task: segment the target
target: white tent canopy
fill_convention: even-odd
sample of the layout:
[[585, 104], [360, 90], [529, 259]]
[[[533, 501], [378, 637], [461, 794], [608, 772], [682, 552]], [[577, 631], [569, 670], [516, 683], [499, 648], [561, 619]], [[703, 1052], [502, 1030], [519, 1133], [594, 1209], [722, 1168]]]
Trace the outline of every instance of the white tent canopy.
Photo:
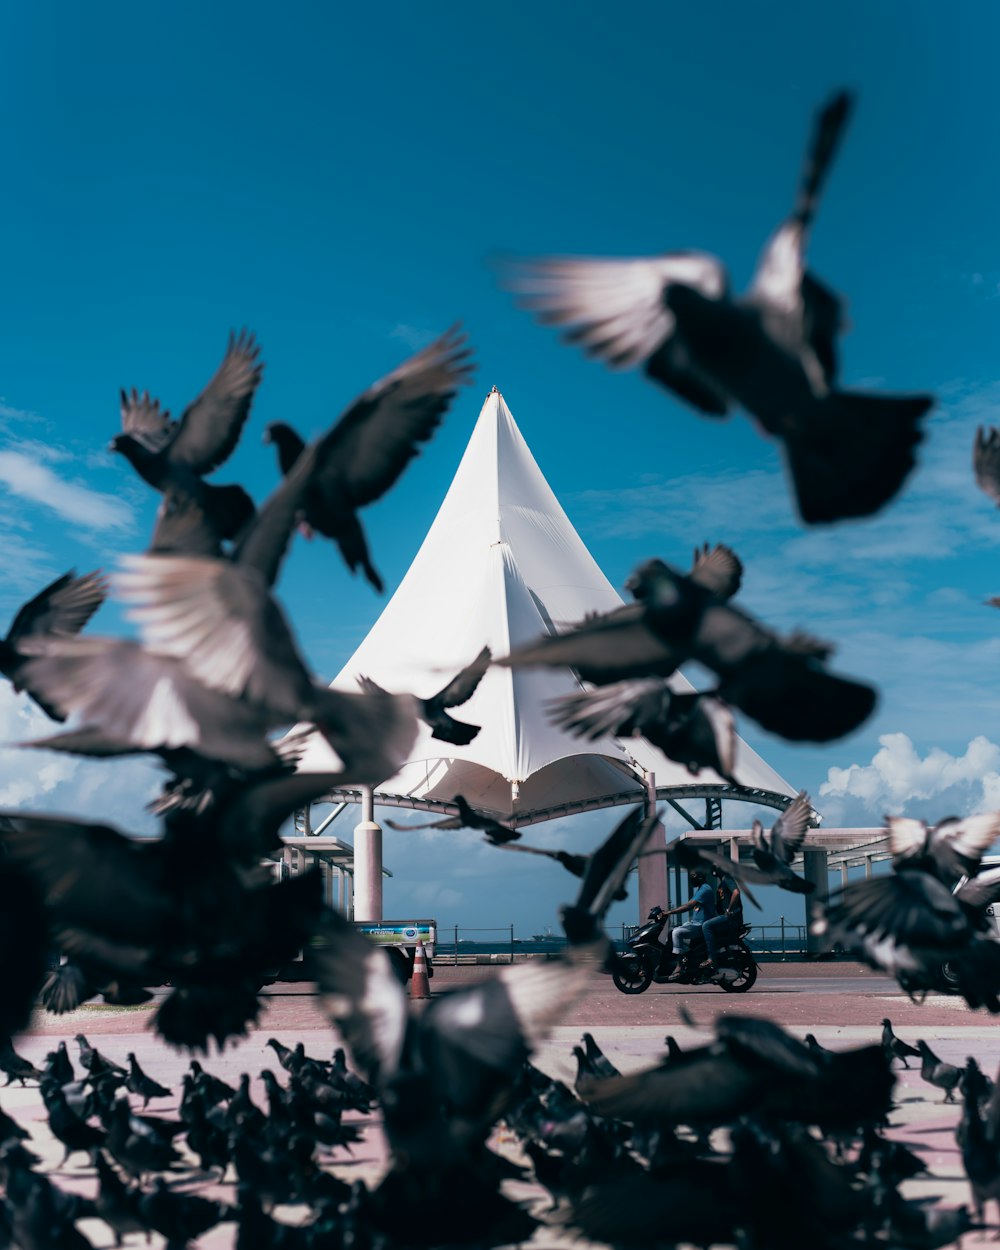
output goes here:
[[[610, 611], [622, 602], [582, 542], [539, 469], [500, 393], [494, 388], [488, 396], [447, 495], [410, 568], [369, 633], [332, 685], [355, 689], [357, 675], [368, 675], [387, 690], [429, 697], [487, 644], [497, 656], [546, 632], [563, 630], [590, 613]], [[642, 796], [645, 774], [654, 773], [658, 793], [678, 787], [749, 799], [707, 770], [695, 777], [641, 739], [583, 741], [553, 726], [546, 715], [546, 701], [580, 687], [570, 670], [491, 668], [471, 699], [453, 714], [483, 727], [472, 743], [462, 748], [435, 740], [424, 727], [407, 765], [375, 790], [376, 804], [439, 808], [461, 793], [476, 807], [522, 825], [572, 811], [633, 801]], [[741, 787], [760, 802], [783, 807], [794, 790], [740, 739], [734, 773]], [[314, 736], [300, 767], [315, 772], [337, 767], [328, 746]], [[692, 688], [678, 676], [678, 688]]]

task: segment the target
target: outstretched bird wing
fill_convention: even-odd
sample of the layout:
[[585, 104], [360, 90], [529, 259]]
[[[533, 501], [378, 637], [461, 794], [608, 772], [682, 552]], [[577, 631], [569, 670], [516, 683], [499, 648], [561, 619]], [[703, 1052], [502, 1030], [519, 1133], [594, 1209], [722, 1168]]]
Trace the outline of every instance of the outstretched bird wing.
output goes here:
[[592, 741], [604, 736], [630, 736], [640, 733], [646, 723], [663, 716], [671, 698], [671, 692], [662, 678], [645, 678], [611, 683], [593, 690], [584, 690], [550, 700], [547, 705], [549, 720], [569, 732]]
[[1000, 868], [995, 868], [983, 872], [962, 884], [956, 892], [956, 896], [962, 905], [978, 910], [1000, 902]]
[[613, 368], [632, 368], [646, 361], [673, 335], [676, 322], [663, 297], [669, 285], [680, 284], [695, 288], [708, 298], [721, 299], [727, 290], [727, 273], [718, 259], [706, 253], [690, 251], [637, 259], [565, 258], [520, 259], [509, 264], [506, 283], [518, 294], [521, 303], [543, 323], [567, 328], [564, 337]]
[[991, 811], [960, 818], [949, 818], [938, 823], [931, 832], [928, 849], [938, 868], [945, 876], [971, 875], [976, 872], [983, 855], [987, 853], [1000, 835], [1000, 811]]
[[133, 641], [95, 637], [80, 637], [46, 642], [44, 652], [25, 665], [25, 680], [66, 714], [78, 713], [83, 727], [68, 734], [27, 744], [98, 756], [136, 751], [167, 751], [187, 747], [204, 757], [248, 768], [263, 768], [277, 763], [277, 756], [264, 735], [281, 721], [264, 708], [235, 700], [202, 684], [177, 658], [152, 654]]
[[402, 1055], [409, 1013], [405, 989], [394, 972], [387, 953], [360, 935], [349, 922], [333, 911], [325, 911], [309, 951], [309, 963], [320, 997], [320, 1004], [343, 1038], [354, 1059], [372, 1084], [379, 1085], [396, 1073]]
[[490, 665], [492, 657], [489, 646], [484, 646], [475, 658], [452, 679], [433, 698], [434, 704], [444, 708], [459, 706], [467, 702], [475, 691]]
[[669, 676], [686, 657], [686, 653], [658, 638], [645, 621], [645, 610], [642, 604], [629, 604], [605, 614], [592, 616], [565, 633], [550, 635], [517, 647], [506, 657], [499, 658], [496, 663], [511, 667], [523, 666], [568, 667], [576, 669], [583, 681], [604, 684], [632, 677]]
[[695, 548], [693, 562], [689, 577], [700, 586], [723, 599], [732, 598], [740, 588], [744, 566], [741, 560], [730, 547], [719, 543], [710, 548], [707, 543], [699, 548]]
[[300, 719], [301, 709], [314, 686], [285, 616], [257, 569], [206, 557], [133, 555], [124, 557], [115, 587], [122, 598], [134, 605], [128, 615], [139, 623], [144, 642], [150, 650], [182, 660], [193, 675], [212, 688], [281, 712], [289, 722]]
[[177, 431], [179, 425], [170, 418], [167, 410], [161, 410], [159, 400], [153, 398], [145, 391], [140, 393], [134, 388], [130, 391], [120, 391], [122, 431], [135, 439], [148, 451], [155, 453], [160, 451], [171, 442]]
[[71, 571], [54, 581], [19, 609], [8, 632], [7, 641], [15, 645], [27, 637], [68, 637], [78, 633], [105, 600], [107, 593], [107, 583], [101, 573], [96, 571], [79, 578]]
[[905, 871], [850, 884], [826, 906], [824, 918], [814, 925], [814, 932], [827, 934], [830, 942], [859, 943], [869, 937], [879, 941], [890, 939], [896, 946], [917, 947], [944, 952], [968, 941], [971, 934], [970, 924], [954, 896], [932, 874], [916, 871]]
[[456, 325], [426, 348], [409, 358], [359, 396], [320, 443], [317, 470], [312, 482], [311, 507], [315, 507], [315, 494], [330, 495], [332, 503], [343, 494], [354, 508], [376, 501], [395, 483], [411, 459], [418, 454], [419, 444], [428, 441], [441, 421], [459, 387], [469, 381], [474, 368], [465, 336]]
[[14, 811], [0, 813], [0, 844], [10, 862], [27, 873], [37, 883], [56, 926], [93, 927], [106, 936], [127, 941], [142, 941], [167, 930], [173, 905], [165, 889], [158, 844], [137, 842], [111, 827], [62, 817], [30, 816]]
[[791, 864], [801, 849], [810, 824], [812, 809], [809, 795], [804, 791], [800, 791], [794, 800], [780, 816], [772, 827], [770, 837], [770, 848], [773, 854], [787, 864]]
[[183, 464], [199, 475], [207, 474], [220, 466], [234, 451], [249, 413], [254, 393], [262, 377], [263, 366], [259, 359], [260, 350], [252, 334], [244, 330], [237, 335], [231, 332], [223, 361], [209, 383], [195, 401], [186, 408], [180, 420], [176, 436], [169, 447], [169, 458], [175, 464]]

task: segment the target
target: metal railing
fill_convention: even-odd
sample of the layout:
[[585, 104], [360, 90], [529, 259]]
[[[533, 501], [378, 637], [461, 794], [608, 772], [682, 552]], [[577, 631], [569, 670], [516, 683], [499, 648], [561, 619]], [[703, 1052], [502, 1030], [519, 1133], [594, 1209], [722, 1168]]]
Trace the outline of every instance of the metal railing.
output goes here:
[[[558, 953], [566, 947], [564, 935], [548, 931], [527, 936], [517, 936], [514, 924], [500, 927], [439, 926], [434, 961], [440, 964], [474, 963], [482, 955], [513, 962], [516, 955]], [[754, 954], [783, 958], [803, 955], [807, 949], [807, 929], [805, 925], [788, 923], [782, 916], [778, 921], [766, 924], [753, 924], [745, 939]], [[623, 924], [609, 933], [619, 949], [624, 949], [627, 942], [640, 926]]]

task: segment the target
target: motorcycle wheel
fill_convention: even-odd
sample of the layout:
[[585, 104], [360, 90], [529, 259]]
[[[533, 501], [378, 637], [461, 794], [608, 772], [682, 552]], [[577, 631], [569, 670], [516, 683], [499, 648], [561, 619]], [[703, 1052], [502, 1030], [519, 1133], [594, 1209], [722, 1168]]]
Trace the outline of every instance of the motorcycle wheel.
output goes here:
[[614, 984], [619, 991], [626, 994], [638, 994], [644, 992], [652, 982], [652, 975], [644, 965], [642, 960], [635, 954], [627, 954], [618, 958], [612, 975]]
[[734, 952], [729, 961], [729, 966], [737, 970], [738, 974], [734, 979], [725, 979], [720, 981], [721, 988], [729, 993], [743, 993], [749, 990], [756, 981], [758, 971], [756, 963], [749, 951], [741, 944]]

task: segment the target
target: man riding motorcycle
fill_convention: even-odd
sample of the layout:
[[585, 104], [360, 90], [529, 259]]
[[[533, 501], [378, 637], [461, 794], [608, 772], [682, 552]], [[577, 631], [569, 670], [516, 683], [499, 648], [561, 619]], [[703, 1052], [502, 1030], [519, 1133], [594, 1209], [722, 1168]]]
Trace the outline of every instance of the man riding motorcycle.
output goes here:
[[686, 947], [702, 933], [702, 925], [716, 917], [716, 895], [704, 872], [695, 868], [689, 874], [689, 883], [694, 889], [693, 897], [686, 903], [668, 910], [664, 914], [668, 917], [692, 910], [691, 920], [671, 929], [672, 948], [677, 967], [667, 980], [684, 981], [689, 980], [693, 969]]

